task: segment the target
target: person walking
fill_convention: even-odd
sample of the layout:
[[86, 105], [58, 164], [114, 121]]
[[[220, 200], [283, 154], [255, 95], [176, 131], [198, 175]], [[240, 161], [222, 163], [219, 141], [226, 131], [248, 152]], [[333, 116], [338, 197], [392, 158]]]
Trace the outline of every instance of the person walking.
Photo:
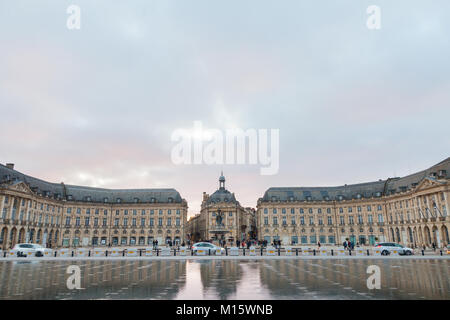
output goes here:
[[347, 241], [345, 241], [343, 242], [344, 250], [347, 250], [348, 246], [348, 245]]
[[318, 247], [320, 250], [321, 245], [320, 240], [318, 243]]

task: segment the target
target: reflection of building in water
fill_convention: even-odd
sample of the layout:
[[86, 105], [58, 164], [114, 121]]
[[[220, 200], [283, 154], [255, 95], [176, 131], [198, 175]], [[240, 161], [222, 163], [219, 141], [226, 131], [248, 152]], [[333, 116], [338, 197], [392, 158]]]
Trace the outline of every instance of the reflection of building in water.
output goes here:
[[185, 224], [187, 217], [187, 203], [175, 189], [108, 189], [77, 186], [47, 182], [15, 171], [12, 163], [6, 166], [0, 165], [0, 248], [7, 249], [17, 243], [30, 242], [56, 247], [114, 245], [151, 245], [155, 239], [161, 244], [167, 241], [180, 242], [185, 240]]
[[[319, 259], [279, 259], [255, 261], [223, 260], [208, 260], [185, 262], [185, 260], [161, 260], [149, 261], [135, 260], [109, 261], [89, 260], [75, 262], [81, 269], [81, 285], [84, 290], [68, 290], [66, 286], [67, 268], [74, 261], [44, 261], [33, 263], [24, 263], [4, 262], [0, 264], [0, 299], [98, 299], [109, 298], [128, 299], [176, 299], [179, 292], [184, 291], [188, 299], [200, 299], [204, 297], [223, 299], [232, 299], [236, 297], [236, 292], [240, 291], [239, 299], [253, 299], [257, 297], [265, 299], [352, 299], [367, 298], [390, 299], [450, 299], [449, 261], [444, 259]], [[368, 290], [366, 281], [369, 275], [365, 272], [370, 264], [380, 266], [381, 276], [381, 290]], [[187, 286], [186, 279], [199, 278], [202, 285], [194, 284], [195, 288]], [[198, 264], [200, 268], [189, 268], [191, 273], [187, 274], [186, 263]], [[250, 271], [259, 277], [258, 281], [254, 281], [254, 277], [247, 277]], [[253, 288], [254, 292], [242, 290], [243, 286]], [[199, 293], [197, 287], [204, 291]]]
[[[449, 299], [450, 285], [447, 260], [364, 260], [360, 259], [332, 260], [312, 259], [306, 260], [269, 260], [262, 262], [260, 274], [261, 284], [269, 290], [271, 295], [281, 297], [300, 299], [312, 299], [316, 296], [329, 299], [350, 298], [359, 292], [361, 299], [367, 295], [374, 298], [411, 299], [424, 297], [428, 299]], [[368, 290], [366, 281], [369, 276], [366, 272], [369, 265], [376, 265], [380, 267], [381, 279], [381, 290]]]
[[[36, 263], [29, 263], [15, 264], [11, 262], [2, 263], [0, 267], [0, 278], [2, 285], [0, 289], [0, 298], [11, 298], [18, 297], [22, 298], [45, 299], [63, 298], [62, 294], [70, 292], [72, 298], [90, 299], [119, 298], [145, 299], [150, 298], [173, 299], [185, 284], [186, 274], [186, 260], [171, 261], [167, 260], [155, 261], [132, 261], [128, 260], [118, 261], [97, 260], [93, 261], [86, 260], [74, 262], [48, 261]], [[66, 284], [67, 277], [66, 270], [71, 263], [80, 266], [81, 272], [81, 286], [85, 290], [68, 290]], [[23, 294], [18, 296], [19, 292]]]
[[216, 293], [219, 299], [227, 299], [236, 292], [237, 282], [242, 278], [242, 272], [239, 260], [210, 260], [200, 261], [197, 262], [200, 263], [201, 279], [204, 291], [212, 290]]
[[450, 225], [448, 213], [450, 204], [450, 158], [447, 159], [425, 170], [400, 178], [392, 178], [372, 182], [332, 187], [293, 187], [269, 188], [258, 201], [257, 210], [258, 239], [268, 241], [281, 240], [283, 244], [315, 244], [319, 241], [323, 244], [341, 244], [346, 238], [355, 243], [372, 245], [376, 242], [390, 241], [410, 246], [430, 246], [433, 242], [441, 248], [450, 243], [448, 229]]

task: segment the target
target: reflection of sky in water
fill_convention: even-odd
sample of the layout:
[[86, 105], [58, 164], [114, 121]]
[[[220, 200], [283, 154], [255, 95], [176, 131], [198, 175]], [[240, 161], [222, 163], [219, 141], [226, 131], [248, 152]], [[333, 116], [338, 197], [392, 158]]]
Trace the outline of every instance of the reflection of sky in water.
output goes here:
[[[284, 260], [171, 260], [133, 261], [129, 260], [117, 261], [77, 261], [0, 262], [0, 299], [254, 299], [258, 300], [263, 299], [450, 299], [449, 260], [430, 259], [426, 260], [403, 259], [367, 260], [360, 259], [328, 260], [288, 259]], [[66, 286], [66, 268], [72, 264], [80, 265], [82, 275], [82, 290], [68, 290]], [[378, 265], [381, 270], [381, 290], [369, 290], [366, 286], [366, 267], [373, 264]]]

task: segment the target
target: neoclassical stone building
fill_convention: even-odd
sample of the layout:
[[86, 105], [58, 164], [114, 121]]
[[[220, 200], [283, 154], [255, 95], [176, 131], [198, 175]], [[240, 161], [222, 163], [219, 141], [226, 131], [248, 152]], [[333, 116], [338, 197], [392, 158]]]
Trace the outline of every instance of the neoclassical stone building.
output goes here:
[[400, 243], [409, 246], [430, 246], [433, 242], [440, 247], [449, 244], [449, 219], [448, 215], [449, 205], [450, 157], [426, 170], [404, 177], [336, 187], [293, 187], [271, 188], [266, 191], [263, 197], [258, 200], [257, 209], [257, 226], [259, 239], [271, 242], [275, 239], [287, 244], [312, 245], [319, 241], [323, 244], [340, 244], [347, 238], [355, 243], [371, 245], [376, 242], [389, 241]]
[[22, 242], [32, 242], [54, 247], [67, 247], [113, 245], [147, 245], [156, 240], [161, 244], [168, 241], [181, 242], [185, 239], [185, 227], [187, 216], [187, 203], [175, 189], [108, 189], [85, 187], [47, 182], [21, 173], [15, 170], [12, 164], [0, 165], [0, 248], [6, 249]]
[[0, 248], [7, 249], [20, 242], [30, 242], [57, 247], [67, 247], [113, 245], [149, 245], [156, 239], [160, 244], [169, 241], [176, 242], [206, 240], [224, 240], [230, 244], [235, 241], [255, 238], [271, 242], [275, 239], [281, 240], [283, 244], [297, 244], [312, 245], [319, 241], [323, 244], [340, 244], [347, 238], [356, 243], [371, 245], [376, 242], [387, 241], [397, 242], [410, 246], [429, 246], [434, 242], [439, 248], [449, 243], [449, 205], [450, 157], [428, 169], [405, 177], [334, 187], [295, 187], [269, 188], [257, 204], [257, 210], [242, 207], [233, 194], [225, 188], [225, 176], [219, 177], [219, 188], [211, 195], [204, 193], [200, 213], [187, 222], [187, 203], [175, 189], [106, 189], [77, 186], [47, 182], [18, 172], [12, 164], [0, 165]]
[[229, 244], [233, 243], [237, 240], [243, 240], [255, 237], [256, 213], [254, 209], [242, 207], [235, 197], [234, 193], [232, 193], [225, 188], [225, 178], [222, 174], [219, 179], [219, 188], [211, 196], [204, 191], [200, 214], [192, 218], [188, 224], [189, 224], [193, 240], [208, 240], [215, 241], [224, 240]]

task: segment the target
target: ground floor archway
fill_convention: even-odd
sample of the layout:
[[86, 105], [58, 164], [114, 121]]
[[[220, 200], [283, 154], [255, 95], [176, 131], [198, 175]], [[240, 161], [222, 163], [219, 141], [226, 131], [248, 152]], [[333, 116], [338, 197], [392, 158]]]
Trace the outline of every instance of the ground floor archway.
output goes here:
[[441, 234], [443, 245], [446, 246], [449, 244], [449, 238], [448, 229], [444, 224], [441, 228]]
[[0, 247], [4, 250], [6, 249], [7, 243], [7, 239], [8, 231], [7, 227], [3, 227], [0, 233]]

